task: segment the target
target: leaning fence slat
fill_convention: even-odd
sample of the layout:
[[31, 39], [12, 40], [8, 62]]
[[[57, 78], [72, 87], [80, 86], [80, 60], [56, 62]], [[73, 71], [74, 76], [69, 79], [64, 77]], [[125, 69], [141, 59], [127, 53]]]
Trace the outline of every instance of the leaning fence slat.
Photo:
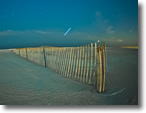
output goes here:
[[103, 53], [102, 51], [103, 63], [103, 86], [102, 90], [104, 93], [105, 87], [105, 80], [106, 68], [106, 63], [105, 50], [105, 42], [103, 46], [102, 45], [102, 49]]
[[66, 64], [65, 75], [67, 77], [68, 63], [68, 61], [69, 53], [68, 55], [69, 50], [68, 52], [69, 48], [67, 48], [66, 53], [67, 56], [66, 60]]
[[86, 83], [88, 83], [88, 79], [89, 71], [89, 64], [90, 52], [90, 45], [88, 43], [88, 59], [87, 68], [86, 79]]
[[77, 78], [79, 81], [80, 77], [80, 70], [81, 66], [80, 68], [81, 63], [81, 59], [82, 51], [82, 47], [83, 46], [79, 47], [79, 55], [80, 53], [79, 57], [79, 61], [78, 72], [78, 78]]
[[94, 53], [95, 51], [94, 55], [95, 59], [94, 57], [94, 65], [93, 78], [93, 85], [97, 84], [96, 83], [95, 84], [96, 80], [97, 77], [95, 77], [96, 73], [96, 69], [97, 59], [97, 43], [95, 43], [95, 49]]
[[28, 55], [27, 48], [26, 49], [26, 57], [28, 60]]
[[84, 45], [82, 48], [82, 55], [81, 59], [82, 63], [81, 68], [81, 74], [80, 81], [82, 81], [83, 77], [83, 70], [84, 64], [83, 66], [84, 62]]
[[58, 63], [57, 59], [58, 61], [57, 56], [56, 52], [57, 54], [57, 50], [58, 49], [54, 48], [54, 65], [55, 63], [54, 71], [58, 72], [57, 71], [57, 61]]
[[77, 48], [74, 48], [74, 55], [73, 62], [74, 62], [73, 66], [72, 79], [76, 78], [75, 77], [75, 70], [76, 58], [76, 54], [77, 50], [76, 52]]
[[83, 80], [83, 84], [86, 80], [86, 69], [87, 65], [86, 67], [87, 57], [87, 44], [85, 47], [85, 64], [84, 69]]
[[91, 43], [91, 50], [90, 48], [91, 52], [90, 57], [91, 57], [90, 70], [89, 80], [89, 84], [91, 84], [92, 74], [93, 69], [92, 71], [93, 61], [93, 43]]
[[60, 55], [59, 56], [59, 62], [60, 60], [59, 69], [59, 73], [61, 73], [62, 69], [62, 61], [63, 63], [62, 56], [62, 48], [59, 48]]
[[51, 68], [53, 71], [54, 61], [53, 63], [54, 58], [53, 53], [53, 47], [52, 47], [51, 51], [52, 53], [51, 62], [52, 66], [51, 64]]
[[69, 52], [67, 53], [69, 53], [69, 57], [67, 58], [69, 58], [69, 62], [68, 69], [67, 77], [70, 77], [70, 70], [71, 58], [72, 52], [72, 48], [69, 48]]
[[75, 75], [75, 80], [77, 77], [78, 65], [79, 53], [79, 46], [77, 50], [78, 51], [77, 56], [76, 66]]
[[73, 62], [74, 52], [74, 48], [70, 48], [72, 49], [71, 61], [71, 65], [69, 78], [73, 77], [72, 76], [72, 74]]
[[46, 55], [45, 48], [43, 48], [44, 60], [45, 66], [46, 68]]
[[57, 54], [56, 52], [57, 60], [57, 64], [56, 62], [57, 68], [57, 72], [60, 73], [60, 50], [61, 49], [57, 48]]
[[63, 60], [64, 58], [63, 65], [63, 71], [62, 72], [64, 76], [65, 74], [66, 62], [66, 56], [67, 58], [66, 53], [66, 48], [64, 48], [64, 54], [63, 52], [64, 56]]
[[102, 91], [102, 56], [101, 51], [100, 42], [98, 42], [98, 68], [97, 81], [97, 90], [100, 94]]

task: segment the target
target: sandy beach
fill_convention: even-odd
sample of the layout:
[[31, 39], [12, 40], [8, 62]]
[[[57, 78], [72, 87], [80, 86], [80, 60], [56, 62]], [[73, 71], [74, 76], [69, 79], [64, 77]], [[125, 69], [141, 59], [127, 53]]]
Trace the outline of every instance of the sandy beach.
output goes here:
[[65, 77], [49, 69], [37, 64], [31, 62], [15, 54], [9, 50], [0, 50], [0, 104], [5, 105], [63, 105], [138, 105], [138, 49], [114, 48], [107, 48], [107, 61], [106, 84], [106, 88], [104, 93], [97, 93], [95, 87], [90, 85], [86, 85], [72, 80]]

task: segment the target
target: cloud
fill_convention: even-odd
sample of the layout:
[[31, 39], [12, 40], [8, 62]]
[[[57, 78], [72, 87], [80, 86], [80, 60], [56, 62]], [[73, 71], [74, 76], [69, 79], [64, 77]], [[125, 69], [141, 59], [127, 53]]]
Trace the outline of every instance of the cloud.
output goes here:
[[47, 30], [49, 31], [35, 30], [26, 30], [22, 31], [14, 30], [6, 30], [4, 31], [0, 31], [0, 37], [15, 36], [25, 35], [26, 36], [30, 36], [35, 35], [33, 36], [43, 35], [54, 36], [58, 36], [63, 35], [63, 32], [59, 31]]
[[123, 40], [119, 39], [117, 39], [117, 42], [123, 42]]
[[45, 31], [33, 31], [40, 34], [47, 34], [47, 32]]
[[101, 16], [101, 13], [100, 12], [96, 12], [96, 17], [97, 17]]
[[11, 30], [8, 30], [4, 31], [0, 31], [0, 36], [10, 36], [23, 34], [25, 33], [22, 31], [15, 31]]
[[114, 31], [112, 26], [108, 26], [106, 30], [108, 32], [106, 33], [112, 34], [116, 32]]
[[97, 25], [96, 26], [99, 32], [108, 32], [106, 33], [111, 34], [115, 33], [115, 30], [113, 30], [113, 26], [109, 25], [110, 20], [106, 18], [104, 18], [100, 12], [97, 12], [95, 13], [96, 17], [96, 23], [93, 23]]
[[124, 40], [114, 37], [109, 38], [105, 39], [107, 42], [114, 43], [122, 43], [123, 41]]
[[133, 31], [133, 28], [131, 28], [130, 33], [134, 32]]

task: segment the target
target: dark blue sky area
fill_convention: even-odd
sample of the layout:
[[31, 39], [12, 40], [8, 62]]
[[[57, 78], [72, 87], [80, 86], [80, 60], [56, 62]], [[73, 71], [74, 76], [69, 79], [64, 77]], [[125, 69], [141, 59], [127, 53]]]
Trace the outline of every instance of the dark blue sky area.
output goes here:
[[[108, 46], [138, 46], [138, 0], [0, 0], [0, 48], [15, 48], [41, 46], [79, 46], [87, 44], [93, 42], [97, 42], [97, 40], [105, 41]], [[71, 29], [65, 37], [64, 34], [71, 26]]]

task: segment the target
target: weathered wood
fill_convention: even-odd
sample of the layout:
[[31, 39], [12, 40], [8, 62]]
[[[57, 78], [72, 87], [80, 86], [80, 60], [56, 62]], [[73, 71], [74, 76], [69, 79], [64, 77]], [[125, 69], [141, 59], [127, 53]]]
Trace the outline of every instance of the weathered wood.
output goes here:
[[60, 73], [62, 73], [63, 64], [62, 66], [63, 62], [62, 55], [62, 48], [59, 48], [60, 56], [59, 57], [60, 61], [59, 72]]
[[86, 83], [88, 83], [89, 70], [89, 62], [90, 58], [89, 60], [90, 56], [90, 45], [88, 43], [88, 57], [87, 66], [86, 79]]
[[19, 50], [19, 57], [20, 55], [20, 48]]
[[70, 77], [70, 71], [71, 59], [72, 52], [72, 48], [69, 48], [69, 53], [68, 51], [69, 55], [69, 61], [68, 68], [68, 72], [67, 77]]
[[44, 56], [45, 68], [46, 66], [46, 57], [45, 48], [43, 48], [43, 52]]
[[55, 57], [54, 63], [55, 65], [55, 69], [54, 69], [57, 73], [57, 67], [58, 69], [57, 65], [58, 67], [57, 63], [58, 65], [57, 59], [58, 61], [57, 54], [57, 48], [54, 48], [54, 51], [55, 55], [54, 53]]
[[102, 47], [103, 55], [102, 53], [103, 61], [103, 86], [102, 90], [104, 93], [105, 87], [105, 81], [106, 77], [105, 79], [106, 75], [106, 62], [105, 49], [105, 42], [104, 45]]
[[74, 48], [74, 55], [73, 62], [74, 62], [72, 75], [72, 79], [76, 78], [75, 77], [75, 69], [76, 59], [77, 61], [76, 57], [77, 53], [76, 55], [77, 49], [78, 48]]
[[62, 74], [65, 75], [66, 62], [66, 58], [67, 56], [66, 52], [66, 48], [64, 48], [64, 52], [63, 53], [64, 55], [63, 60], [64, 58], [63, 65], [63, 69]]
[[107, 52], [106, 47], [106, 43], [104, 41], [105, 53], [105, 69], [107, 66]]
[[101, 51], [100, 42], [98, 42], [98, 68], [97, 81], [97, 90], [100, 94], [102, 91], [102, 56]]
[[66, 67], [65, 72], [65, 76], [67, 76], [68, 64], [68, 47], [66, 50], [66, 66], [65, 64]]
[[79, 81], [80, 77], [80, 70], [81, 66], [80, 68], [81, 64], [81, 57], [82, 51], [82, 47], [83, 46], [79, 47], [79, 55], [80, 53], [79, 57], [79, 61], [78, 72], [78, 78], [77, 78]]
[[57, 72], [60, 73], [60, 62], [61, 64], [60, 57], [60, 48], [57, 48], [57, 52], [56, 55], [58, 60], [57, 61]]
[[73, 66], [73, 62], [74, 52], [74, 48], [70, 48], [72, 49], [71, 61], [71, 65], [69, 78], [72, 78], [72, 74]]
[[97, 58], [97, 43], [95, 43], [95, 48], [94, 53], [95, 51], [94, 55], [95, 59], [94, 57], [94, 65], [93, 78], [93, 85], [97, 84], [95, 83], [97, 79], [97, 77], [95, 77], [97, 70], [96, 71]]
[[87, 57], [87, 44], [85, 47], [85, 60], [84, 69], [83, 80], [83, 84], [85, 82], [86, 78], [86, 69], [87, 65], [86, 67]]
[[92, 73], [93, 69], [92, 71], [93, 61], [93, 43], [91, 43], [91, 50], [90, 48], [91, 52], [91, 55], [90, 53], [91, 58], [90, 69], [89, 82], [90, 85], [92, 81], [91, 82], [92, 77]]
[[[90, 45], [84, 47], [70, 48], [58, 48], [54, 47], [44, 48], [34, 48], [14, 49], [13, 52], [32, 61], [33, 62], [40, 64], [45, 64], [45, 67], [48, 67], [55, 71], [64, 75], [69, 78], [72, 78], [80, 81], [81, 83], [83, 80], [83, 83], [90, 84], [94, 85], [97, 84], [97, 92], [103, 92], [105, 91], [106, 73], [107, 58], [106, 51], [106, 46], [105, 42], [100, 48], [100, 41], [98, 44], [98, 49], [97, 46], [96, 42], [95, 44], [95, 56], [93, 50], [93, 43], [91, 43], [91, 47], [90, 49]], [[44, 58], [42, 60], [42, 54]]]
[[79, 46], [77, 50], [78, 51], [77, 56], [76, 68], [75, 75], [75, 80], [77, 77], [78, 66], [79, 54]]
[[70, 52], [70, 48], [68, 48], [67, 55], [67, 68], [66, 73], [66, 77], [68, 77], [68, 75], [69, 63]]
[[53, 53], [53, 48], [51, 48], [52, 57], [51, 58], [51, 62], [52, 66], [51, 64], [51, 68], [53, 71], [54, 61], [53, 63], [54, 58]]
[[84, 56], [85, 58], [84, 53], [84, 45], [82, 48], [82, 58], [81, 56], [82, 63], [81, 70], [81, 74], [80, 81], [82, 81], [83, 77], [83, 73], [84, 61]]

